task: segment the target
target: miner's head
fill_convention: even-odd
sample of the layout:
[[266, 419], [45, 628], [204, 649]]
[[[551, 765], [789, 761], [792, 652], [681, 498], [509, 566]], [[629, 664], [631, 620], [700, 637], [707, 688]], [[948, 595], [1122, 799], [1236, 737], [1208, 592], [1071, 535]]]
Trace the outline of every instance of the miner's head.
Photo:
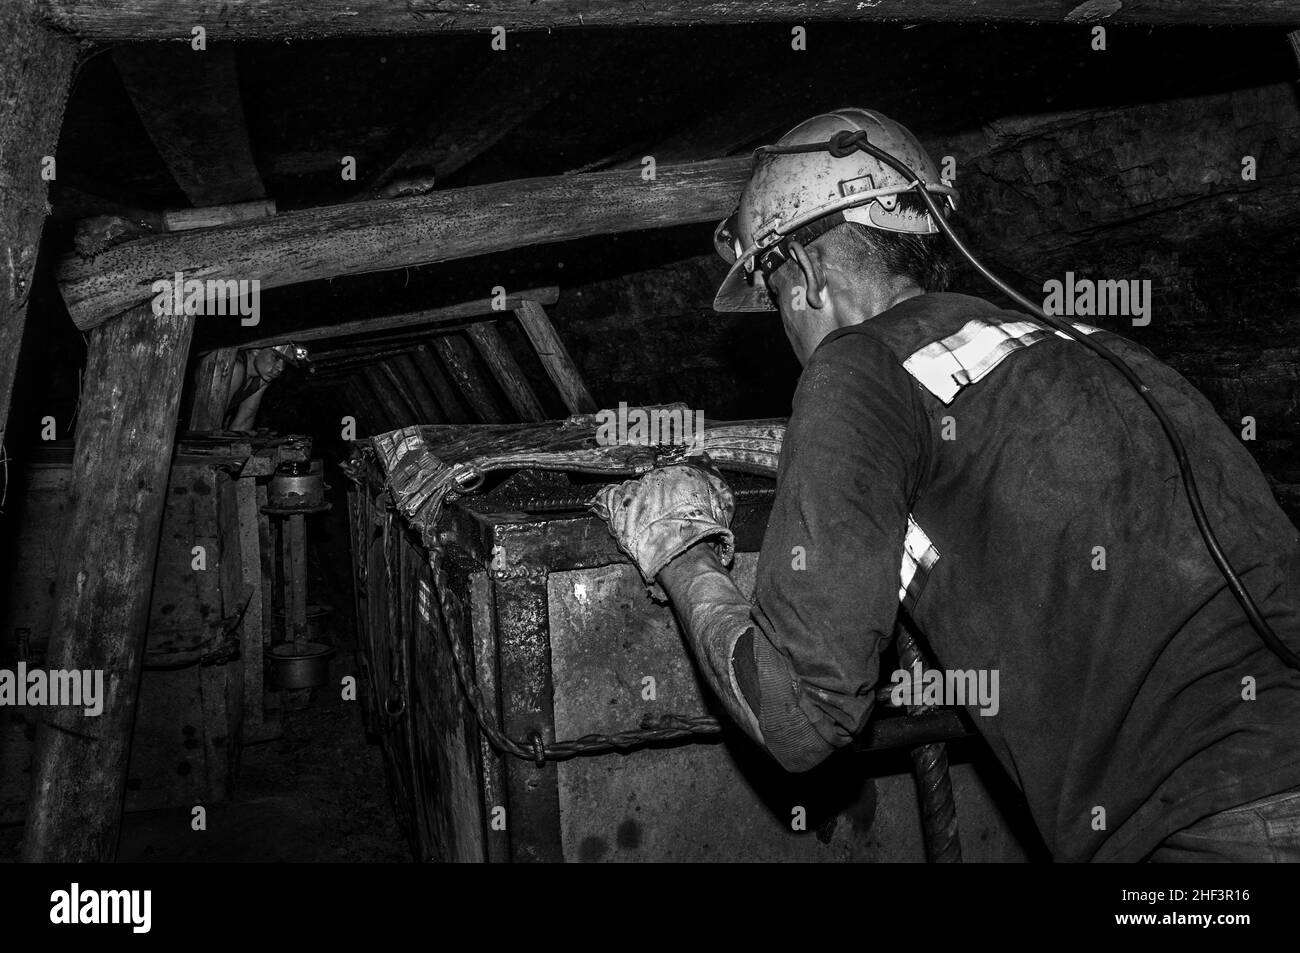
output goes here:
[[276, 380], [284, 371], [287, 364], [300, 369], [306, 368], [309, 373], [312, 369], [307, 349], [291, 342], [286, 344], [259, 349], [253, 352], [252, 363], [255, 373], [268, 382]]
[[[853, 148], [838, 156], [820, 145], [842, 132], [864, 134], [871, 144], [896, 157], [915, 172], [928, 191], [952, 208], [956, 191], [941, 181], [937, 169], [911, 132], [886, 117], [863, 109], [845, 109], [807, 119], [774, 145], [756, 151], [754, 169], [735, 213], [715, 231], [715, 246], [733, 264], [713, 304], [717, 311], [778, 311], [796, 354], [803, 363], [830, 331], [869, 319], [907, 296], [945, 288], [951, 267], [946, 242], [932, 221], [924, 201], [910, 189], [912, 181], [876, 157]], [[805, 146], [807, 151], [782, 151]]]
[[277, 379], [284, 371], [287, 365], [284, 355], [275, 348], [268, 347], [257, 349], [252, 356], [252, 368], [258, 376], [269, 383]]

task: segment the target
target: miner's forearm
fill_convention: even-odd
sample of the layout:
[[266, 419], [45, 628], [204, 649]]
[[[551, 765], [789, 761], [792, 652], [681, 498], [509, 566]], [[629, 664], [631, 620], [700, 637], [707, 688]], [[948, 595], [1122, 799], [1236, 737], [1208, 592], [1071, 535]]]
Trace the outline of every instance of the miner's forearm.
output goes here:
[[[832, 749], [818, 733], [799, 706], [793, 678], [783, 657], [753, 625], [749, 600], [742, 594], [709, 545], [697, 545], [667, 565], [658, 576], [680, 618], [700, 670], [732, 719], [789, 771], [803, 771], [817, 765]], [[749, 667], [748, 677], [739, 677], [742, 664]]]
[[733, 651], [737, 641], [751, 626], [750, 603], [723, 567], [710, 545], [696, 545], [668, 564], [659, 574], [658, 580], [669, 596], [685, 631], [699, 669], [731, 718], [758, 744], [764, 745], [757, 715], [738, 684], [732, 662]]

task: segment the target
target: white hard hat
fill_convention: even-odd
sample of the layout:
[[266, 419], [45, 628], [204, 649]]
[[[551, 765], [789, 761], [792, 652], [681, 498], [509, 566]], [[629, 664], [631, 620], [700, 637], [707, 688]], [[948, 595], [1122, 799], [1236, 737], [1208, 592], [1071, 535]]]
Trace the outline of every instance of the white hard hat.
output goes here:
[[[737, 211], [715, 229], [715, 248], [732, 266], [715, 297], [714, 310], [722, 312], [775, 310], [768, 295], [764, 277], [786, 260], [786, 241], [792, 238], [805, 244], [842, 222], [854, 222], [886, 231], [909, 233], [933, 233], [938, 231], [929, 214], [900, 208], [897, 195], [910, 191], [911, 181], [875, 157], [856, 149], [841, 159], [825, 149], [799, 153], [768, 152], [763, 147], [755, 152], [753, 173], [741, 196]], [[846, 108], [813, 117], [795, 127], [778, 141], [777, 147], [824, 142], [843, 131], [866, 133], [871, 144], [894, 156], [915, 173], [928, 191], [945, 196], [949, 208], [956, 208], [956, 190], [941, 180], [938, 170], [917, 139], [904, 126], [878, 113], [858, 108]]]

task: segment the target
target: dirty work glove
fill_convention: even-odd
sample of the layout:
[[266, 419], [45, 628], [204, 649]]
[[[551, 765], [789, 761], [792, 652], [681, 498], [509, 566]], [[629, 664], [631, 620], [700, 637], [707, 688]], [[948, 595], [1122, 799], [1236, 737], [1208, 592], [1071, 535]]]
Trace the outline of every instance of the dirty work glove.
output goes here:
[[658, 573], [674, 558], [701, 540], [712, 537], [719, 543], [723, 564], [729, 564], [734, 553], [734, 537], [729, 527], [734, 511], [734, 496], [717, 471], [690, 464], [679, 464], [651, 471], [640, 478], [603, 487], [590, 508], [605, 521], [620, 547], [637, 565], [647, 582], [653, 583]]

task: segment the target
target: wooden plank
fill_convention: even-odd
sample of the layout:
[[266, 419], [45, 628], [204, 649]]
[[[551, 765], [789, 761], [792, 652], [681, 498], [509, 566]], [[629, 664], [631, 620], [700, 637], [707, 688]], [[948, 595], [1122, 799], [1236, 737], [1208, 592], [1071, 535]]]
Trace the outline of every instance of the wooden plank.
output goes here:
[[375, 396], [382, 415], [382, 430], [387, 431], [409, 424], [406, 412], [398, 397], [377, 367], [371, 363], [360, 367], [361, 376]]
[[439, 404], [435, 395], [416, 365], [409, 353], [395, 356], [387, 362], [402, 380], [408, 393], [412, 394], [419, 404], [423, 417], [432, 421], [442, 423], [446, 422], [446, 416]]
[[242, 106], [235, 48], [229, 44], [212, 43], [202, 52], [194, 51], [188, 44], [130, 44], [116, 47], [110, 52], [117, 70], [142, 123], [175, 180], [194, 206], [222, 205], [264, 198], [265, 190], [253, 157]]
[[368, 394], [363, 393], [363, 389], [358, 383], [354, 375], [348, 375], [343, 378], [341, 385], [345, 402], [344, 413], [355, 418], [357, 424], [356, 431], [358, 438], [379, 432], [379, 416], [372, 403]]
[[391, 344], [382, 342], [321, 352], [312, 356], [318, 375], [358, 364], [372, 363], [390, 356], [409, 352], [416, 346], [416, 342], [408, 341]]
[[74, 39], [49, 29], [35, 17], [35, 4], [24, 0], [0, 3], [0, 445], [4, 438], [27, 315], [29, 295], [47, 211], [47, 181], [42, 177], [44, 156], [54, 156], [68, 92], [77, 62], [77, 45]]
[[111, 861], [116, 848], [132, 721], [135, 711], [151, 592], [179, 404], [195, 317], [156, 315], [145, 305], [97, 328], [91, 337], [74, 457], [71, 496], [73, 509], [60, 560], [56, 584], [59, 602], [49, 638], [48, 668], [103, 671], [103, 711], [96, 717], [86, 716], [81, 708], [42, 708], [36, 743], [36, 773], [23, 850], [26, 861]]
[[531, 302], [526, 302], [515, 312], [570, 413], [574, 414], [595, 412], [597, 407], [587, 388], [580, 372], [570, 356], [546, 312], [541, 306]]
[[[270, 516], [260, 511], [269, 504], [269, 485], [266, 481], [257, 483], [255, 488], [256, 520], [262, 603], [262, 617], [261, 638], [263, 647], [273, 644], [277, 633], [275, 629], [275, 543]], [[265, 738], [277, 737], [283, 729], [282, 709], [277, 708], [265, 712], [261, 736]]]
[[267, 199], [224, 205], [212, 205], [199, 208], [169, 210], [162, 212], [162, 225], [166, 231], [175, 232], [214, 227], [242, 221], [246, 221], [275, 215], [277, 211], [276, 203], [272, 200]]
[[554, 57], [498, 56], [462, 90], [447, 108], [439, 111], [405, 151], [367, 181], [357, 198], [380, 197], [382, 189], [402, 177], [416, 173], [433, 185], [452, 176], [564, 93], [577, 75], [591, 70], [593, 64], [582, 57]]
[[212, 431], [224, 429], [227, 405], [233, 368], [239, 356], [238, 348], [228, 347], [208, 352], [201, 357], [192, 375], [193, 389], [193, 401], [189, 421], [189, 431]]
[[265, 737], [263, 653], [264, 649], [264, 594], [261, 565], [260, 521], [266, 518], [259, 512], [256, 481], [251, 477], [245, 476], [235, 481], [242, 588], [246, 602], [240, 634], [241, 652], [243, 663], [243, 718], [245, 743], [252, 743]]
[[421, 345], [412, 352], [412, 360], [433, 392], [449, 423], [467, 423], [471, 421], [471, 414], [460, 395], [452, 385], [447, 371], [427, 345]]
[[506, 414], [486, 384], [475, 362], [473, 350], [466, 338], [456, 334], [444, 334], [432, 338], [431, 344], [473, 411], [483, 423], [502, 423], [509, 422]]
[[534, 301], [546, 305], [554, 304], [558, 299], [558, 288], [550, 286], [506, 294], [503, 307], [498, 307], [491, 297], [420, 311], [318, 326], [274, 337], [265, 337], [240, 343], [241, 348], [265, 347], [292, 342], [297, 343], [408, 328], [459, 320], [517, 308], [527, 301]]
[[385, 427], [386, 415], [375, 394], [361, 371], [354, 369], [348, 379], [366, 417], [366, 433], [371, 435], [381, 433], [390, 428]]
[[420, 196], [306, 209], [217, 228], [165, 234], [118, 244], [89, 262], [73, 254], [65, 257], [57, 270], [61, 291], [73, 320], [83, 330], [128, 307], [152, 299], [155, 279], [181, 271], [189, 278], [258, 279], [263, 290], [295, 283], [445, 261], [591, 236], [717, 220], [730, 213], [750, 173], [751, 159], [747, 156], [676, 165], [659, 165], [655, 181], [643, 181], [638, 170], [544, 177], [437, 191]]
[[64, 183], [59, 183], [52, 197], [53, 208], [50, 216], [56, 221], [63, 222], [105, 217], [119, 219], [130, 223], [143, 231], [155, 233], [163, 231], [162, 212], [157, 209], [148, 209], [128, 204], [115, 199], [91, 193]]
[[384, 379], [395, 393], [409, 414], [405, 419], [410, 423], [419, 423], [423, 413], [413, 394], [409, 393], [405, 381], [398, 376], [387, 360], [381, 360], [377, 365]]
[[1126, 0], [1122, 3], [1089, 4], [1071, 0], [981, 0], [977, 3], [948, 0], [821, 0], [765, 0], [760, 4], [737, 0], [640, 0], [635, 5], [616, 0], [568, 0], [562, 3], [538, 3], [534, 0], [496, 0], [490, 4], [447, 0], [317, 0], [309, 4], [276, 4], [255, 0], [44, 0], [43, 7], [54, 23], [82, 38], [101, 40], [188, 40], [192, 26], [202, 22], [211, 38], [255, 40], [314, 39], [341, 36], [398, 36], [489, 31], [498, 24], [509, 30], [547, 30], [557, 28], [675, 27], [712, 24], [728, 26], [749, 22], [781, 24], [828, 20], [926, 22], [1105, 22], [1151, 24], [1300, 25], [1300, 5], [1293, 0]]
[[467, 326], [466, 331], [477, 348], [521, 421], [541, 421], [546, 416], [523, 371], [498, 331], [494, 323], [485, 321]]

